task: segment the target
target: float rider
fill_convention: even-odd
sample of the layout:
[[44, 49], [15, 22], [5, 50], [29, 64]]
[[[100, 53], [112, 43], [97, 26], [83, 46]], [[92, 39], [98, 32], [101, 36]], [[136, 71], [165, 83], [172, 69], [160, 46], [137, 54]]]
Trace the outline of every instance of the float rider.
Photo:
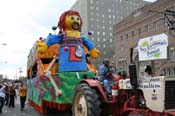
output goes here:
[[110, 66], [110, 60], [108, 59], [106, 59], [102, 62], [104, 63], [100, 66], [99, 67], [99, 80], [103, 83], [106, 95], [109, 97], [111, 96], [111, 86], [113, 82], [113, 80], [111, 76], [110, 76], [112, 72], [111, 73]]

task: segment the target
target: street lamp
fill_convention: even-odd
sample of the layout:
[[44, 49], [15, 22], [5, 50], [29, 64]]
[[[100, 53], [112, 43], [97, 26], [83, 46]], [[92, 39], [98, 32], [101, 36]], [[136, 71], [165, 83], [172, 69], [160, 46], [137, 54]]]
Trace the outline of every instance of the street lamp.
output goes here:
[[56, 35], [57, 26], [53, 26], [52, 29]]
[[19, 75], [20, 73], [19, 77], [20, 79], [21, 75], [22, 71], [23, 73], [21, 66], [19, 69]]

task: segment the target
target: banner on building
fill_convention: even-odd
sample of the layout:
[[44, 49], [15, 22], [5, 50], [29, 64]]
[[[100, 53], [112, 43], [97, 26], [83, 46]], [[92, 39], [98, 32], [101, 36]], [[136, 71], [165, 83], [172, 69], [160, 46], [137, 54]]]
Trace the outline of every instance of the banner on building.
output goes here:
[[144, 38], [139, 40], [138, 44], [139, 60], [139, 61], [152, 60], [163, 59], [167, 59], [167, 52], [168, 40], [168, 36], [164, 33], [162, 34], [157, 35]]

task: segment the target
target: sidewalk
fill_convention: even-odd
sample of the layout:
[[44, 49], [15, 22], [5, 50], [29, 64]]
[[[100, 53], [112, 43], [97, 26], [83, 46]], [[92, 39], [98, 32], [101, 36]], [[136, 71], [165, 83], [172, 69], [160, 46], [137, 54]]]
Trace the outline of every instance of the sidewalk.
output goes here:
[[38, 113], [35, 109], [28, 104], [26, 100], [26, 104], [25, 109], [24, 111], [20, 111], [20, 106], [19, 95], [16, 100], [15, 98], [15, 108], [8, 108], [8, 106], [4, 106], [1, 114], [0, 115], [1, 116], [42, 116], [42, 115]]

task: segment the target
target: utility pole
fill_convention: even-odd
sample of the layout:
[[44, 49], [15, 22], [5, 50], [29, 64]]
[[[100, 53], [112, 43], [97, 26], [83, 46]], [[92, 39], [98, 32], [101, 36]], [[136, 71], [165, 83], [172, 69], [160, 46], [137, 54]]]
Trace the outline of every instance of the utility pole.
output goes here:
[[19, 71], [19, 79], [21, 76], [22, 71], [23, 72], [20, 66]]

